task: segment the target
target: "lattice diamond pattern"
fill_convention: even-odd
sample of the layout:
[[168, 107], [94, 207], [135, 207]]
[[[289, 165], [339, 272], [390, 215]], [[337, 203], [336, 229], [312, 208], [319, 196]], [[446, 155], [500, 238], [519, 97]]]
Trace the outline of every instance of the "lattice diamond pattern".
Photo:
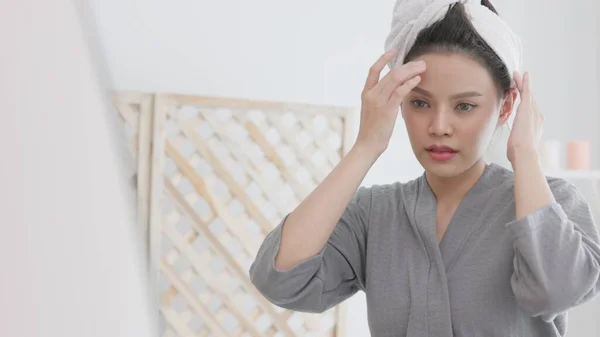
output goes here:
[[262, 109], [256, 106], [244, 108], [237, 104], [180, 103], [176, 97], [171, 97], [165, 107], [167, 114], [163, 126], [165, 139], [164, 176], [164, 196], [162, 202], [160, 269], [161, 336], [216, 336], [334, 336], [337, 321], [336, 308], [320, 315], [289, 312], [272, 305], [258, 293], [248, 280], [247, 271], [265, 235], [326, 177], [341, 158], [344, 116], [314, 109], [308, 112], [291, 109]]

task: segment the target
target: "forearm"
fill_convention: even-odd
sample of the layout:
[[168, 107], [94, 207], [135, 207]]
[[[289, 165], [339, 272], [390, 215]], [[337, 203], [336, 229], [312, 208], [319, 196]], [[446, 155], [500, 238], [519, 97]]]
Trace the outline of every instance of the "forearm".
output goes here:
[[368, 171], [380, 155], [365, 147], [355, 146], [338, 164], [329, 174], [300, 204], [287, 218], [283, 227], [281, 243], [274, 265], [279, 269], [288, 269], [305, 260], [317, 254], [326, 244], [343, 212], [350, 202]]
[[513, 161], [515, 188], [516, 220], [508, 224], [513, 237], [516, 250], [514, 275], [512, 279], [512, 287], [519, 303], [532, 314], [551, 319], [556, 315], [584, 302], [595, 296], [600, 289], [600, 253], [599, 236], [588, 205], [576, 189], [563, 180], [555, 179], [549, 183], [543, 172], [536, 153], [516, 155]]
[[543, 207], [554, 203], [555, 199], [542, 169], [537, 151], [527, 151], [517, 152], [513, 161], [515, 198], [516, 210], [516, 219], [520, 219], [536, 211]]

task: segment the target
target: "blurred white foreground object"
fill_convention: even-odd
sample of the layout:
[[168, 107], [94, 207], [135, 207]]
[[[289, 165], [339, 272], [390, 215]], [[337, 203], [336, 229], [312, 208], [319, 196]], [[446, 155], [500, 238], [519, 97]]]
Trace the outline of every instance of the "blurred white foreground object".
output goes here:
[[134, 207], [123, 161], [118, 154], [118, 130], [112, 122], [106, 96], [98, 77], [76, 4], [82, 2], [37, 0], [2, 1], [0, 5], [0, 189], [0, 324], [2, 336], [27, 337], [155, 337], [152, 319], [155, 308], [150, 307], [142, 245], [135, 231]]

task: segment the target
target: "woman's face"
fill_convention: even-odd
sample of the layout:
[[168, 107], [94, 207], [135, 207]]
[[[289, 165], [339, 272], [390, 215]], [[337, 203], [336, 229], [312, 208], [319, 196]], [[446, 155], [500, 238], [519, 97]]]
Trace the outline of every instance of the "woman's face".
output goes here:
[[463, 173], [482, 159], [497, 127], [505, 123], [511, 113], [516, 96], [516, 91], [512, 90], [500, 100], [497, 87], [488, 71], [476, 61], [460, 54], [446, 54], [437, 53], [424, 55], [417, 59], [426, 61], [427, 67], [418, 86], [404, 98], [402, 105], [402, 116], [405, 121], [412, 148], [417, 159], [427, 172], [440, 177], [452, 177]]

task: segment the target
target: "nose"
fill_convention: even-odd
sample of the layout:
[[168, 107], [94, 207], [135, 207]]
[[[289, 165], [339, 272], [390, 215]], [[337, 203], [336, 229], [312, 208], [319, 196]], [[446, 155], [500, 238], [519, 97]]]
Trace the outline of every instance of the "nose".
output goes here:
[[447, 112], [446, 109], [440, 109], [434, 112], [429, 128], [429, 133], [433, 136], [439, 136], [439, 137], [452, 135], [453, 130], [451, 118], [451, 113]]

